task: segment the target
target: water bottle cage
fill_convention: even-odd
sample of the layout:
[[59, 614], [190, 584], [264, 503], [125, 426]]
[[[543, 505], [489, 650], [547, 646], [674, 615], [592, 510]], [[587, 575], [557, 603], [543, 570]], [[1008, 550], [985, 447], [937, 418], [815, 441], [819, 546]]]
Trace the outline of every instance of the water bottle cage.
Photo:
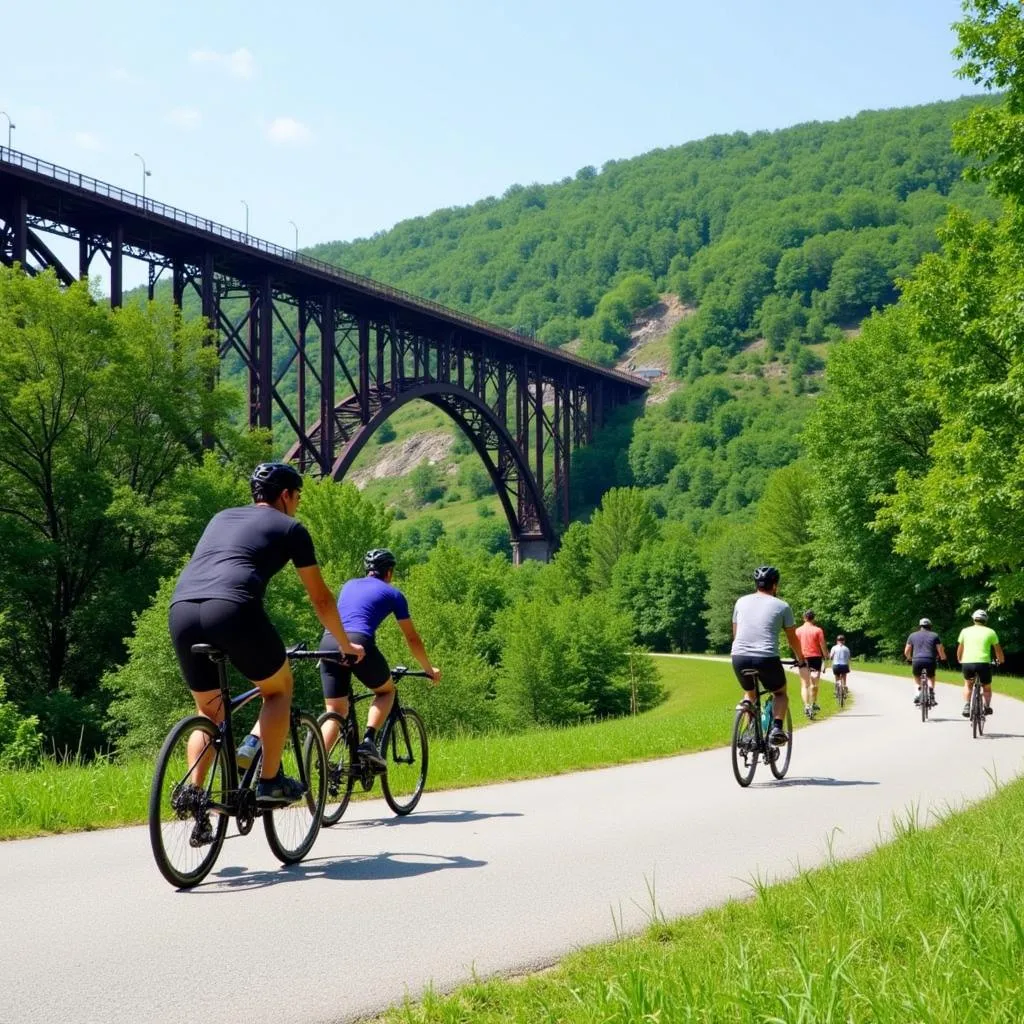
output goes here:
[[773, 721], [773, 702], [772, 698], [768, 698], [763, 707], [762, 712], [762, 729], [766, 732], [770, 729]]

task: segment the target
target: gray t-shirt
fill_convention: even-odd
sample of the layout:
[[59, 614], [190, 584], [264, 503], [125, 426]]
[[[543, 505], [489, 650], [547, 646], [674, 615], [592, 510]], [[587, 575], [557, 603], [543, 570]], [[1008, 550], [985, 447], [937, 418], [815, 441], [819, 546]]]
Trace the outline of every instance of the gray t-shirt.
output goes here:
[[941, 643], [940, 635], [931, 630], [921, 628], [908, 636], [907, 644], [912, 650], [912, 661], [936, 661], [938, 656], [938, 647]]
[[829, 657], [833, 662], [834, 665], [849, 666], [850, 662], [851, 653], [849, 648], [843, 644], [837, 644], [829, 651]]
[[765, 657], [779, 656], [778, 635], [781, 628], [794, 626], [795, 622], [791, 607], [779, 598], [763, 593], [750, 593], [739, 598], [734, 607], [732, 621], [737, 627], [731, 650], [732, 655], [759, 656]]

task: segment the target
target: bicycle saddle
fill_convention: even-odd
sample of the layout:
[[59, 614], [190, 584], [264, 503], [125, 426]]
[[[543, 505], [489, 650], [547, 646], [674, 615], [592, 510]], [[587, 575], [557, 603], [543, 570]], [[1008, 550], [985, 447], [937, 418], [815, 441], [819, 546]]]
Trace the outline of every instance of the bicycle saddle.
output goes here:
[[212, 645], [200, 643], [191, 646], [192, 653], [202, 655], [206, 655], [210, 657], [218, 657], [223, 656], [223, 652]]

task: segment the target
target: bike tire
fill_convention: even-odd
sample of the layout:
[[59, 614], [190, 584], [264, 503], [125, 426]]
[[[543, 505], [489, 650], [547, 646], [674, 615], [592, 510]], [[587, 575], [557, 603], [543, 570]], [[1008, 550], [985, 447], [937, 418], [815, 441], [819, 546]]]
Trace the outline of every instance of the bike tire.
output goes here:
[[273, 853], [283, 864], [292, 864], [300, 861], [309, 853], [318, 835], [323, 817], [327, 788], [326, 754], [318, 722], [309, 712], [298, 712], [294, 726], [290, 728], [282, 753], [281, 764], [285, 774], [306, 781], [308, 788], [304, 797], [289, 806], [265, 811], [263, 817], [266, 838]]
[[330, 749], [326, 749], [327, 769], [327, 790], [322, 825], [327, 828], [335, 825], [343, 816], [350, 801], [355, 782], [354, 767], [357, 763], [355, 731], [349, 726], [349, 720], [331, 710], [320, 715], [318, 722], [322, 730], [324, 724], [329, 720], [334, 720], [339, 725], [339, 734]]
[[737, 708], [735, 715], [732, 733], [731, 758], [734, 775], [739, 785], [744, 788], [750, 785], [756, 771], [760, 745], [754, 712], [745, 708]]
[[981, 688], [977, 686], [972, 689], [971, 708], [972, 738], [977, 738], [984, 734], [984, 706]]
[[929, 682], [926, 674], [922, 674], [919, 680], [919, 690], [921, 698], [920, 703], [922, 724], [928, 721], [930, 694]]
[[793, 740], [793, 732], [791, 712], [788, 707], [783, 725], [789, 741], [783, 747], [773, 748], [777, 755], [769, 758], [769, 766], [775, 778], [781, 780], [787, 773], [790, 765]]
[[387, 770], [381, 777], [382, 790], [389, 806], [396, 815], [403, 816], [409, 814], [416, 807], [424, 791], [428, 768], [429, 749], [425, 724], [417, 712], [409, 708], [402, 708], [395, 716], [389, 717], [382, 734], [380, 751], [387, 761]]
[[[188, 889], [200, 883], [211, 870], [224, 843], [229, 814], [204, 811], [202, 800], [226, 806], [233, 786], [228, 777], [230, 766], [218, 727], [207, 717], [195, 715], [181, 719], [169, 732], [158, 755], [150, 793], [148, 812], [151, 847], [158, 868], [165, 879], [177, 888]], [[212, 748], [212, 756], [201, 791], [204, 797], [187, 793], [183, 788], [199, 760], [210, 755]], [[196, 731], [205, 734], [207, 742], [194, 762], [188, 755], [188, 740]], [[201, 826], [202, 815], [213, 827], [212, 839], [198, 846], [191, 845], [191, 840]]]

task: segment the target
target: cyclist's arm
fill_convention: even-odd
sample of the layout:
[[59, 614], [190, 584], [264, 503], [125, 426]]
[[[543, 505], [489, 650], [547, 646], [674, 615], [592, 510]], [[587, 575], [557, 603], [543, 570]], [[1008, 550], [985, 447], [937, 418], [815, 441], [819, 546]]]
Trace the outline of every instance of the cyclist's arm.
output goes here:
[[298, 573], [320, 622], [336, 639], [342, 652], [361, 660], [364, 652], [361, 645], [353, 644], [349, 639], [342, 624], [333, 595], [324, 582], [318, 565], [313, 565], [297, 569]]
[[802, 668], [805, 666], [806, 662], [802, 654], [802, 648], [795, 627], [791, 626], [785, 626], [784, 630], [787, 640], [794, 658]]
[[962, 664], [962, 659], [963, 651], [964, 647], [962, 642], [959, 642], [957, 648], [957, 661]]
[[825, 636], [823, 631], [819, 636], [819, 647], [824, 661], [829, 659], [829, 650]]
[[[906, 660], [910, 662], [913, 650], [912, 645], [908, 643], [905, 645], [903, 653]], [[941, 647], [939, 649], [941, 652]]]
[[997, 643], [992, 646], [996, 656], [996, 661], [997, 665], [1002, 666], [1005, 660], [1005, 657], [1000, 644]]
[[937, 646], [937, 652], [940, 658], [943, 662], [947, 662], [947, 656], [943, 645], [940, 642]]
[[411, 618], [407, 619], [399, 619], [398, 623], [404, 635], [409, 648], [420, 664], [423, 669], [435, 683], [440, 682], [441, 671], [432, 665], [424, 647], [422, 640], [414, 626]]

